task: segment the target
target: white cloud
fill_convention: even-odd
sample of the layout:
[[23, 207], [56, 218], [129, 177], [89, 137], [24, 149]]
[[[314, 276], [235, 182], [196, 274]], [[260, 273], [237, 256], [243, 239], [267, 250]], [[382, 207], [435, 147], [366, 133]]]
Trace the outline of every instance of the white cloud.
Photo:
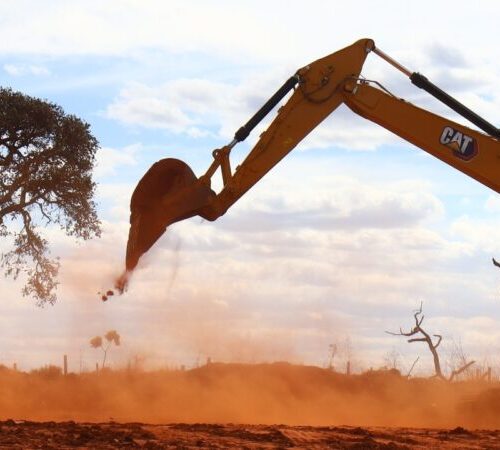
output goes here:
[[[112, 328], [116, 328], [134, 349], [149, 348], [150, 358], [192, 364], [196, 357], [248, 361], [284, 359], [321, 363], [334, 333], [350, 333], [358, 358], [366, 364], [379, 365], [385, 346], [376, 341], [385, 329], [395, 329], [408, 322], [409, 311], [423, 298], [429, 318], [440, 314], [447, 318], [451, 301], [455, 317], [467, 316], [457, 308], [473, 295], [476, 309], [487, 304], [488, 281], [473, 263], [471, 274], [463, 273], [475, 260], [469, 248], [428, 227], [428, 219], [443, 214], [442, 205], [431, 196], [421, 203], [410, 194], [418, 184], [400, 187], [394, 192], [367, 181], [361, 182], [347, 176], [330, 179], [332, 203], [348, 217], [358, 210], [380, 205], [390, 213], [400, 213], [405, 202], [415, 208], [421, 218], [407, 224], [395, 215], [393, 227], [372, 227], [370, 214], [355, 227], [292, 226], [282, 217], [295, 208], [302, 211], [307, 193], [299, 193], [296, 199], [287, 187], [288, 172], [274, 177], [275, 184], [282, 187], [271, 196], [265, 196], [266, 189], [252, 194], [254, 201], [228, 212], [228, 216], [214, 223], [202, 222], [197, 218], [174, 225], [142, 261], [125, 296], [112, 298], [103, 305], [96, 292], [109, 287], [122, 268], [128, 227], [125, 216], [120, 223], [105, 222], [103, 237], [75, 247], [66, 238], [59, 240], [62, 250], [61, 306], [57, 306], [57, 315], [69, 326], [42, 338], [31, 348], [56, 357], [71, 350], [70, 359], [77, 358], [79, 345], [87, 346], [87, 338]], [[262, 228], [248, 212], [252, 203], [272, 211], [271, 205], [279, 205], [272, 229]], [[491, 328], [491, 324], [479, 319], [469, 321], [464, 335], [474, 351], [484, 339], [485, 327]], [[429, 322], [431, 329], [444, 333], [457, 329], [454, 322]], [[108, 194], [119, 204], [129, 201], [119, 185], [112, 193], [108, 185]], [[8, 357], [30, 354], [15, 345]], [[311, 203], [319, 205], [328, 198], [326, 189]], [[243, 234], [239, 227], [245, 221], [254, 227]], [[10, 341], [2, 339], [0, 349], [7, 347]], [[319, 186], [329, 179], [319, 176]], [[127, 356], [121, 354], [116, 361], [123, 361]], [[87, 365], [93, 355], [86, 354]], [[45, 327], [52, 323], [44, 319]], [[385, 345], [395, 345], [389, 339]]]
[[443, 205], [437, 198], [420, 187], [398, 183], [375, 186], [362, 183], [353, 178], [332, 176], [327, 182], [298, 187], [294, 183], [278, 182], [273, 180], [270, 185], [275, 186], [266, 193], [265, 187], [260, 187], [257, 195], [253, 195], [250, 203], [245, 203], [244, 209], [239, 208], [240, 214], [226, 218], [222, 227], [240, 232], [260, 230], [273, 230], [283, 228], [291, 229], [300, 228], [334, 230], [353, 230], [367, 228], [390, 228], [411, 227], [423, 221], [438, 218], [443, 214]]
[[[193, 79], [181, 79], [170, 81], [161, 86], [153, 87], [135, 83], [122, 90], [119, 95], [107, 108], [106, 113], [107, 117], [129, 124], [147, 128], [156, 128], [165, 129], [175, 133], [182, 133], [195, 137], [201, 137], [215, 133], [224, 138], [231, 139], [235, 131], [251, 117], [277, 89], [283, 82], [282, 74], [255, 75], [252, 79], [244, 78], [237, 84], [224, 83], [216, 81]], [[372, 150], [385, 143], [398, 142], [398, 138], [382, 128], [357, 116], [342, 106], [298, 145], [300, 149], [341, 147], [356, 150]], [[275, 110], [262, 122], [252, 134], [249, 141], [254, 142], [262, 131], [267, 128], [276, 115]]]
[[451, 229], [454, 234], [462, 240], [471, 244], [475, 247], [484, 249], [489, 252], [500, 253], [500, 230], [496, 219], [483, 220], [474, 218], [467, 216], [463, 216], [455, 220], [451, 225]]
[[436, 65], [443, 65], [449, 67], [464, 67], [468, 65], [466, 59], [463, 54], [460, 50], [449, 45], [446, 46], [441, 43], [434, 42], [429, 49], [429, 56], [431, 64]]
[[[150, 348], [160, 361], [193, 362], [200, 354], [217, 358], [297, 358], [314, 363], [322, 361], [333, 334], [349, 333], [361, 359], [375, 359], [395, 343], [382, 332], [411, 322], [411, 311], [423, 299], [431, 328], [441, 332], [466, 328], [467, 343], [488, 343], [487, 335], [498, 326], [498, 281], [487, 252], [500, 252], [496, 223], [480, 217], [463, 217], [450, 224], [446, 194], [476, 193], [460, 176], [451, 181], [426, 160], [413, 166], [415, 157], [399, 164], [394, 153], [384, 155], [377, 166], [369, 162], [366, 166], [333, 148], [368, 150], [400, 140], [342, 107], [300, 144], [300, 149], [329, 148], [330, 161], [313, 151], [289, 158], [256, 186], [222, 218], [212, 224], [196, 218], [174, 225], [143, 260], [127, 294], [102, 304], [95, 292], [110, 285], [122, 268], [128, 229], [128, 204], [134, 182], [121, 176], [144, 166], [142, 146], [114, 147], [112, 132], [106, 133], [107, 144], [97, 155], [98, 196], [107, 210], [103, 238], [76, 246], [57, 229], [45, 230], [62, 258], [60, 304], [46, 314], [34, 312], [18, 297], [19, 283], [1, 283], [0, 294], [22, 306], [2, 306], [3, 336], [0, 340], [0, 356], [26, 356], [26, 365], [42, 365], [68, 351], [73, 361], [78, 357], [78, 346], [88, 347], [88, 337], [116, 327], [133, 350]], [[121, 74], [127, 86], [114, 85], [118, 94], [106, 111], [107, 117], [139, 129], [167, 129], [184, 147], [183, 136], [230, 138], [296, 68], [338, 49], [365, 35], [374, 37], [381, 48], [412, 69], [421, 71], [492, 121], [499, 116], [495, 91], [500, 70], [495, 43], [485, 34], [497, 26], [498, 5], [466, 5], [447, 23], [448, 9], [457, 9], [454, 2], [387, 2], [374, 8], [373, 2], [350, 4], [312, 0], [305, 9], [302, 2], [265, 2], [142, 1], [0, 2], [0, 52], [5, 58], [4, 72], [13, 76], [50, 74], [43, 67], [14, 61], [40, 61], [27, 56], [55, 57], [57, 62], [92, 61], [93, 56], [105, 56], [101, 61], [128, 61], [138, 72]], [[401, 75], [371, 55], [365, 75], [383, 82], [394, 94], [449, 114]], [[481, 192], [464, 209], [478, 201], [490, 214], [498, 211], [497, 201]], [[197, 68], [179, 75], [176, 57], [181, 55]], [[96, 83], [79, 84], [67, 79], [60, 81], [80, 95], [82, 86], [90, 91]], [[165, 62], [164, 72], [154, 72], [156, 58]], [[33, 330], [36, 341], [25, 339], [25, 330]], [[137, 63], [147, 58], [151, 63], [143, 68]], [[263, 125], [248, 140], [254, 142]]]
[[3, 68], [5, 72], [7, 72], [9, 75], [16, 76], [21, 74], [21, 68], [15, 65], [11, 64], [4, 64]]
[[[111, 54], [149, 47], [168, 48], [180, 51], [207, 49], [245, 56], [250, 51], [254, 54], [275, 55], [296, 54], [301, 58], [304, 52], [322, 54], [338, 42], [345, 44], [364, 36], [373, 36], [384, 49], [433, 40], [441, 43], [443, 35], [457, 48], [469, 47], [487, 53], [496, 46], [484, 38], [489, 30], [494, 28], [497, 6], [494, 2], [486, 2], [480, 9], [469, 3], [461, 6], [460, 14], [453, 14], [453, 20], [446, 20], [455, 6], [452, 1], [434, 2], [428, 0], [410, 8], [394, 0], [378, 4], [375, 9], [370, 1], [359, 1], [358, 6], [365, 14], [344, 5], [321, 0], [312, 0], [306, 12], [299, 1], [290, 1], [285, 9], [280, 2], [270, 3], [262, 1], [241, 2], [237, 5], [223, 1], [207, 2], [171, 0], [167, 3], [157, 0], [150, 0], [145, 4], [136, 0], [99, 2], [78, 0], [70, 3], [60, 0], [44, 4], [28, 0], [21, 0], [4, 7], [2, 22], [3, 44], [0, 48], [3, 52], [45, 52], [51, 54], [69, 54], [82, 53]], [[324, 39], [324, 30], [328, 30], [335, 22], [335, 32], [330, 39]], [[400, 29], [414, 29], [417, 22], [421, 28], [410, 35], [400, 33]], [[398, 29], [393, 27], [394, 16], [398, 17]], [[311, 12], [311, 21], [303, 21]], [[298, 32], [307, 29], [308, 33]], [[432, 8], [433, 14], [427, 14]]]
[[[236, 6], [224, 1], [207, 4], [201, 1], [186, 2], [171, 0], [167, 4], [158, 0], [150, 0], [146, 6], [133, 0], [124, 2], [109, 1], [105, 3], [94, 1], [52, 2], [48, 5], [26, 0], [4, 8], [0, 30], [0, 53], [8, 54], [83, 55], [107, 55], [126, 56], [141, 55], [145, 49], [176, 54], [196, 53], [209, 56], [214, 55], [230, 58], [239, 68], [254, 64], [261, 73], [276, 71], [280, 67], [291, 72], [315, 59], [339, 49], [364, 36], [372, 36], [378, 45], [413, 70], [423, 71], [432, 78], [437, 72], [439, 81], [447, 88], [456, 89], [459, 82], [470, 96], [472, 88], [477, 95], [477, 82], [482, 84], [481, 92], [494, 93], [496, 84], [490, 75], [499, 72], [500, 65], [490, 56], [498, 50], [487, 37], [488, 23], [492, 24], [498, 7], [491, 3], [479, 9], [465, 4], [452, 23], [444, 23], [441, 17], [447, 16], [453, 7], [451, 2], [421, 2], [419, 8], [404, 8], [395, 0], [374, 7], [370, 1], [361, 1], [360, 8], [371, 13], [361, 16], [347, 5], [335, 5], [323, 0], [313, 0], [309, 11], [322, 11], [311, 23], [305, 24], [301, 2], [293, 2], [285, 9], [279, 3], [243, 2]], [[383, 63], [380, 71], [375, 78], [385, 82], [388, 73], [410, 85], [406, 78]], [[399, 29], [413, 29], [415, 23], [425, 23], [425, 32], [408, 35], [400, 34]], [[329, 29], [332, 23], [336, 24], [336, 31], [332, 39], [324, 39], [324, 30]], [[399, 11], [397, 30], [391, 25], [394, 11]], [[203, 75], [209, 78], [215, 68], [209, 66]], [[475, 30], [464, 36], [459, 29]], [[424, 14], [429, 8], [433, 11], [432, 15]], [[214, 23], [225, 25], [213, 27]], [[307, 32], [296, 33], [305, 28]], [[224, 68], [215, 67], [223, 73]], [[443, 36], [448, 38], [443, 45]]]
[[41, 76], [45, 76], [50, 75], [49, 69], [43, 66], [36, 65], [20, 64], [4, 64], [3, 68], [6, 73], [12, 76], [23, 76], [28, 75]]
[[[172, 83], [157, 89], [138, 84], [133, 84], [121, 91], [118, 99], [108, 106], [106, 113], [108, 117], [122, 121], [123, 123], [142, 126], [148, 128], [157, 128], [166, 129], [175, 133], [185, 133], [199, 136], [205, 134], [195, 126], [200, 120], [200, 116], [207, 115], [208, 109], [212, 104], [201, 96], [206, 93], [212, 93], [217, 89], [208, 82], [200, 80], [177, 80]], [[192, 85], [194, 94], [183, 97], [186, 90], [187, 85]], [[201, 97], [195, 94], [200, 93]]]
[[120, 149], [116, 149], [108, 147], [101, 147], [97, 152], [95, 169], [94, 173], [97, 178], [104, 178], [111, 175], [115, 175], [117, 172], [117, 168], [121, 166], [133, 166], [137, 164], [137, 154], [141, 151], [142, 147], [138, 144], [133, 144]]
[[499, 199], [497, 194], [493, 195], [489, 195], [484, 205], [485, 212], [486, 211], [490, 213], [495, 214], [496, 214], [500, 213], [500, 199]]
[[385, 129], [378, 125], [374, 124], [355, 114], [350, 111], [345, 107], [342, 106], [335, 111], [321, 124], [306, 137], [299, 147], [300, 149], [323, 148], [339, 147], [351, 150], [360, 150], [364, 151], [377, 149], [382, 145], [392, 143], [401, 143], [400, 139]]
[[[2, 22], [2, 32], [9, 40], [9, 44], [0, 46], [0, 51], [6, 53], [42, 53], [51, 55], [84, 54], [95, 54], [102, 55], [130, 53], [146, 47], [158, 48], [173, 51], [187, 51], [202, 48], [226, 52], [241, 47], [227, 36], [246, 36], [244, 47], [248, 50], [257, 44], [261, 51], [266, 51], [266, 41], [261, 37], [257, 40], [251, 24], [261, 20], [261, 15], [254, 9], [242, 4], [237, 7], [223, 2], [213, 5], [198, 1], [188, 3], [172, 0], [167, 4], [160, 1], [150, 1], [145, 5], [134, 0], [122, 2], [89, 2], [77, 1], [70, 4], [60, 1], [53, 2], [48, 6], [27, 0], [18, 2], [5, 9]], [[274, 33], [284, 34], [284, 28], [274, 24]], [[15, 24], [21, 22], [24, 24], [22, 33]], [[212, 23], [224, 23], [224, 26], [213, 26]], [[6, 42], [4, 38], [0, 42]]]

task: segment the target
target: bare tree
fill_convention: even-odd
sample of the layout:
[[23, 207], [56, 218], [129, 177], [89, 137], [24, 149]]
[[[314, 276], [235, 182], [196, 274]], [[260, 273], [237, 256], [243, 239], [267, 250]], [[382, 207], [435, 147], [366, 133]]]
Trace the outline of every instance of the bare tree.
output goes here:
[[[408, 332], [404, 333], [400, 327], [399, 332], [392, 332], [386, 331], [386, 333], [393, 335], [410, 337], [413, 336], [421, 336], [408, 339], [408, 343], [419, 342], [423, 342], [427, 343], [429, 349], [432, 353], [435, 371], [435, 375], [434, 376], [444, 380], [446, 379], [442, 371], [439, 355], [437, 350], [442, 340], [442, 335], [437, 334], [429, 335], [422, 327], [424, 316], [422, 313], [422, 301], [420, 307], [414, 314], [415, 326]], [[476, 361], [473, 361], [466, 363], [458, 369], [453, 370], [448, 380], [451, 381], [458, 375], [464, 371]]]

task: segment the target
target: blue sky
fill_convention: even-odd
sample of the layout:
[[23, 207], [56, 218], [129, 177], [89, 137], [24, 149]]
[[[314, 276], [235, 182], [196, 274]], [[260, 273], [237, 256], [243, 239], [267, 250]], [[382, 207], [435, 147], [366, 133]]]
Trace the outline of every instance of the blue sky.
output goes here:
[[[361, 1], [354, 3], [314, 0], [309, 2], [219, 1], [0, 1], [0, 84], [56, 103], [89, 123], [100, 144], [97, 169], [99, 213], [104, 225], [102, 239], [77, 244], [54, 228], [45, 230], [62, 262], [58, 304], [40, 310], [19, 295], [21, 284], [3, 278], [0, 283], [0, 361], [27, 369], [48, 363], [59, 363], [67, 352], [72, 370], [93, 366], [97, 357], [88, 340], [113, 328], [123, 336], [123, 346], [110, 357], [117, 366], [140, 353], [150, 366], [193, 365], [201, 359], [252, 361], [284, 359], [321, 365], [327, 360], [329, 343], [339, 342], [339, 360], [353, 358], [357, 369], [382, 366], [388, 353], [398, 351], [403, 369], [421, 354], [421, 371], [430, 365], [426, 349], [385, 334], [384, 330], [412, 327], [412, 311], [423, 301], [429, 331], [443, 334], [443, 359], [453, 365], [453, 343], [460, 342], [471, 357], [495, 366], [499, 361], [500, 274], [490, 263], [491, 256], [500, 256], [499, 195], [341, 107], [220, 219], [212, 224], [195, 218], [173, 227], [141, 264], [126, 295], [103, 304], [96, 295], [121, 270], [128, 227], [128, 200], [135, 184], [154, 161], [169, 156], [182, 158], [200, 175], [211, 164], [211, 151], [231, 141], [234, 133], [297, 68], [366, 36], [373, 38], [378, 46], [409, 68], [421, 72], [493, 123], [500, 124], [500, 64], [490, 30], [496, 30], [500, 7], [497, 2], [485, 0], [456, 7], [456, 2]], [[379, 81], [399, 96], [450, 118], [455, 116], [409, 83], [408, 79], [371, 54], [362, 74]], [[232, 154], [235, 166], [253, 145], [264, 124]]]

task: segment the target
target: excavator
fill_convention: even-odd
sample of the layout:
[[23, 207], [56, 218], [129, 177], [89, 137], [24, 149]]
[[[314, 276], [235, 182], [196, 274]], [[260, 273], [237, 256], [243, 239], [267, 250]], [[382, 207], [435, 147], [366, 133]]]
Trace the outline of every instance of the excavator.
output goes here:
[[[126, 252], [125, 272], [116, 283], [116, 288], [123, 292], [130, 274], [138, 263], [140, 257], [147, 252], [171, 224], [197, 215], [211, 222], [225, 214], [227, 210], [309, 134], [316, 127], [342, 103], [357, 114], [383, 127], [495, 191], [500, 193], [500, 130], [431, 82], [424, 75], [409, 70], [377, 47], [372, 39], [361, 39], [347, 47], [304, 66], [291, 76], [247, 122], [237, 130], [230, 143], [212, 152], [213, 161], [204, 174], [197, 177], [186, 163], [173, 158], [165, 158], [154, 164], [140, 180], [131, 198], [130, 228]], [[368, 54], [375, 54], [408, 77], [413, 84], [442, 102], [482, 131], [470, 128], [416, 106], [394, 95], [377, 81], [368, 80], [361, 76], [361, 71]], [[278, 109], [276, 116], [240, 165], [233, 172], [230, 160], [231, 150], [239, 143], [245, 140], [253, 129], [290, 93], [289, 99]], [[218, 194], [211, 189], [211, 179], [220, 168], [223, 186]]]

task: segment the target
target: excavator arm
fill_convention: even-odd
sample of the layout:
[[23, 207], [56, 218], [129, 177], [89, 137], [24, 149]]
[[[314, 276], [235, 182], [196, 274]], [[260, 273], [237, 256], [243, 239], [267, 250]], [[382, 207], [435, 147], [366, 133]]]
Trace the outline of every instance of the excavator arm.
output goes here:
[[231, 148], [246, 137], [251, 129], [258, 123], [268, 108], [273, 106], [283, 92], [279, 89], [277, 98], [272, 98], [250, 121], [236, 132], [234, 140], [227, 146], [214, 152], [215, 161], [201, 180], [206, 180], [213, 175], [214, 170], [220, 165], [223, 177], [224, 187], [212, 204], [205, 210], [210, 211], [213, 220], [220, 216], [295, 147], [344, 101], [344, 93], [341, 87], [344, 80], [358, 77], [366, 58], [374, 44], [371, 39], [362, 39], [350, 46], [301, 68], [284, 86], [292, 86], [294, 92], [285, 104], [280, 108], [276, 117], [260, 137], [255, 146], [232, 175], [228, 159]]
[[[156, 172], [157, 185], [150, 182], [149, 171], [139, 183], [131, 201], [131, 225], [127, 250], [127, 270], [132, 270], [142, 254], [150, 248], [170, 224], [198, 214], [209, 220], [216, 220], [283, 158], [309, 133], [340, 105], [345, 104], [354, 112], [378, 124], [494, 190], [500, 193], [500, 131], [416, 72], [411, 72], [377, 48], [372, 39], [361, 39], [350, 46], [318, 60], [298, 70], [263, 106], [249, 121], [236, 132], [234, 138], [228, 145], [213, 151], [214, 161], [203, 176], [197, 178], [185, 163], [171, 159], [162, 160], [154, 165], [165, 167], [164, 172]], [[359, 77], [367, 54], [374, 52], [409, 77], [413, 84], [425, 90], [473, 123], [486, 133], [479, 132], [415, 106], [393, 95], [379, 84]], [[279, 110], [271, 124], [261, 135], [253, 149], [233, 173], [230, 162], [231, 149], [246, 138], [255, 126], [292, 90], [291, 96]], [[224, 186], [218, 194], [210, 190], [211, 178], [220, 167]], [[134, 198], [151, 199], [146, 206], [134, 204]], [[147, 245], [143, 244], [140, 237], [148, 234]]]
[[496, 191], [500, 193], [500, 143], [492, 137], [425, 110], [372, 86], [367, 82], [361, 80], [347, 81], [344, 85], [344, 101], [347, 106], [356, 113], [380, 125], [425, 151]]

